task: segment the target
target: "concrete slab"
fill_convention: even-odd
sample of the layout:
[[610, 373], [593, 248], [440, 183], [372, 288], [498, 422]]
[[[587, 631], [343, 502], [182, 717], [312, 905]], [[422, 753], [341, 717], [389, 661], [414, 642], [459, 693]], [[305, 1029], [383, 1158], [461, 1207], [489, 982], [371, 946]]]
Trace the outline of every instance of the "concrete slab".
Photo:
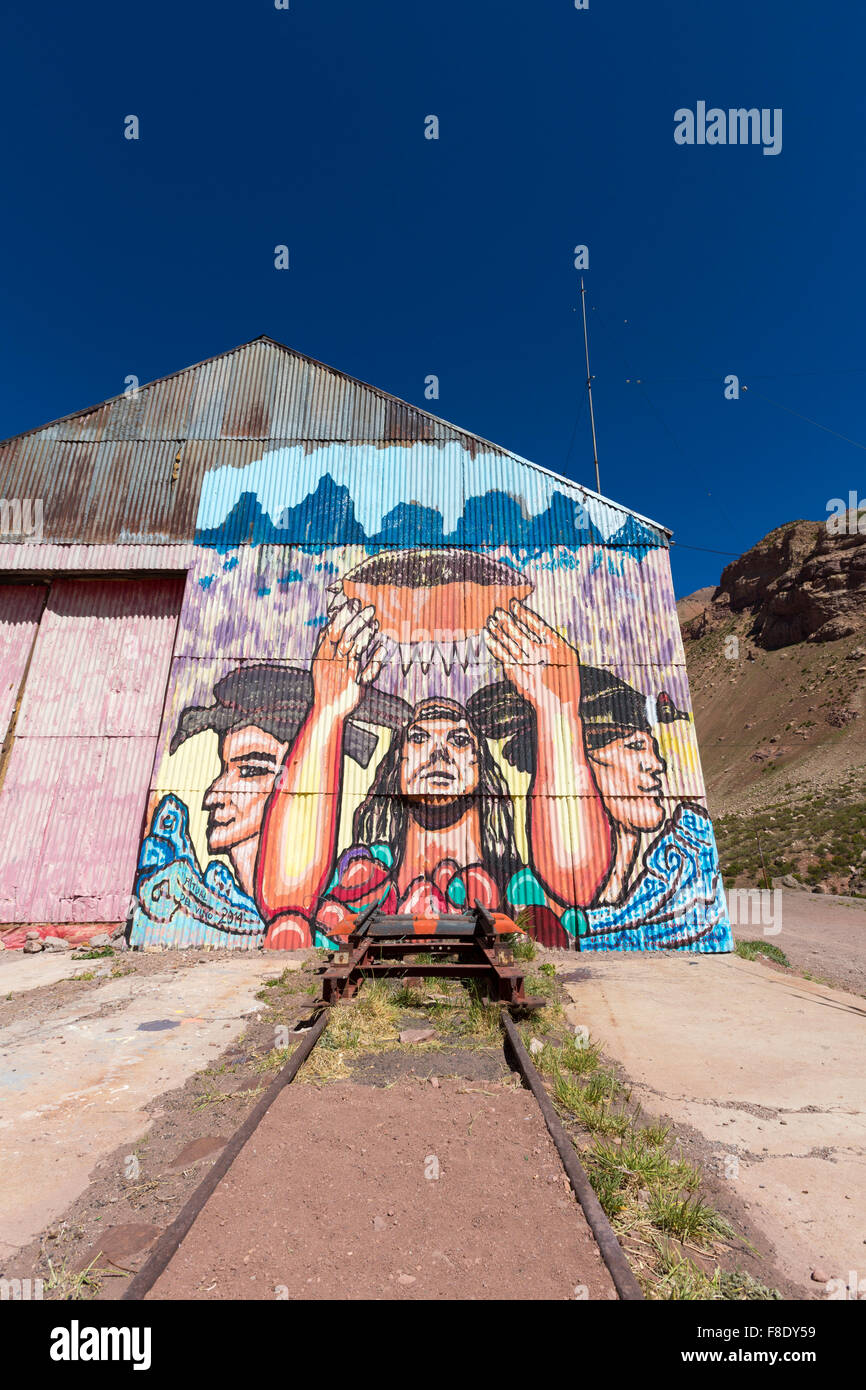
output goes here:
[[264, 980], [282, 973], [282, 961], [240, 952], [238, 958], [208, 961], [165, 972], [128, 975], [88, 988], [84, 997], [41, 1008], [38, 991], [34, 991], [32, 1011], [3, 1028], [0, 1051], [0, 1258], [7, 1258], [56, 1219], [83, 1190], [93, 1167], [121, 1144], [135, 1145], [152, 1123], [144, 1108], [157, 1096], [180, 1085], [228, 1047], [243, 1031], [245, 1017], [262, 1007], [255, 997]]
[[71, 958], [71, 953], [49, 953], [27, 954], [12, 951], [0, 953], [0, 998], [30, 990], [41, 988], [84, 973], [109, 976], [116, 963], [110, 958], [76, 961]]
[[[852, 1268], [866, 1274], [866, 1005], [862, 998], [731, 956], [661, 953], [583, 957], [578, 978], [566, 986], [584, 1026], [622, 1066], [646, 1110], [699, 1131], [750, 1207], [750, 1216], [776, 1250], [778, 1262], [790, 1279], [813, 1297], [817, 1290], [809, 1275], [819, 1264], [834, 1277], [847, 1277]], [[575, 970], [573, 962], [556, 967], [563, 975]]]

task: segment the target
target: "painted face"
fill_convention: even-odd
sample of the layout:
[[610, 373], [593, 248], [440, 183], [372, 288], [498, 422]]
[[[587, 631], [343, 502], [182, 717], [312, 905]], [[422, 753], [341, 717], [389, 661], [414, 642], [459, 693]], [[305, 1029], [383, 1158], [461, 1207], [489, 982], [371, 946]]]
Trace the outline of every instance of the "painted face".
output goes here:
[[208, 812], [207, 833], [208, 850], [212, 853], [224, 853], [259, 835], [265, 806], [289, 746], [256, 726], [248, 725], [225, 734], [220, 743], [221, 773], [206, 792], [203, 801], [203, 808]]
[[635, 831], [657, 830], [664, 820], [662, 774], [667, 770], [654, 738], [646, 732], [634, 731], [617, 738], [600, 748], [588, 752], [599, 791], [610, 815], [625, 828]]
[[420, 719], [411, 723], [404, 738], [401, 766], [400, 786], [403, 795], [438, 802], [449, 802], [460, 796], [470, 795], [477, 789], [479, 777], [476, 739], [465, 721], [445, 719]]

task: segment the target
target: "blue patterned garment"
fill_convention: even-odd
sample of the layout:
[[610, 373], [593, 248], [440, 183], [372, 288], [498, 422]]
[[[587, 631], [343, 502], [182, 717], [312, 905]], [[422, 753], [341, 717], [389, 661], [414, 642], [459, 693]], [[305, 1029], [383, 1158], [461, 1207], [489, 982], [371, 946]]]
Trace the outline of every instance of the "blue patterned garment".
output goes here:
[[241, 890], [227, 866], [218, 860], [210, 861], [202, 874], [189, 833], [189, 821], [187, 805], [171, 794], [163, 798], [153, 815], [150, 832], [142, 843], [137, 873], [131, 939], [131, 946], [196, 946], [256, 948], [263, 943], [266, 927], [253, 901]]
[[726, 952], [734, 950], [731, 929], [711, 820], [702, 807], [686, 803], [678, 806], [670, 822], [645, 854], [643, 870], [621, 904], [591, 908], [582, 913], [580, 945], [581, 951], [683, 949], [705, 952]]

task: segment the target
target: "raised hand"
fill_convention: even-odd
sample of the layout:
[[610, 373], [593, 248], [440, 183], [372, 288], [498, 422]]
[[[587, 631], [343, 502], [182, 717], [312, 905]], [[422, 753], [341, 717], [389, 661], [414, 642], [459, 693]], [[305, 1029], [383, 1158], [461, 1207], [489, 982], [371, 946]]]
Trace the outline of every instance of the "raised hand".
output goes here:
[[360, 701], [364, 686], [375, 680], [383, 665], [383, 652], [378, 637], [379, 626], [373, 605], [362, 608], [359, 600], [353, 599], [341, 607], [333, 616], [323, 631], [314, 655], [311, 669], [314, 695], [314, 707], [320, 710], [328, 709], [338, 717], [345, 717], [352, 713]]
[[490, 653], [501, 663], [505, 675], [534, 706], [546, 699], [567, 699], [569, 703], [579, 705], [580, 691], [579, 657], [576, 649], [536, 613], [515, 598], [510, 605], [510, 613], [498, 607], [487, 621], [485, 636]]
[[519, 601], [513, 599], [508, 613], [498, 608], [487, 622], [485, 633], [490, 652], [501, 664], [505, 675], [533, 706], [536, 716], [535, 769], [532, 782], [533, 812], [530, 824], [530, 856], [534, 870], [553, 899], [561, 905], [584, 906], [592, 903], [608, 872], [611, 855], [610, 827], [605, 806], [599, 794], [587, 756], [580, 710], [581, 681], [578, 651], [543, 620]]

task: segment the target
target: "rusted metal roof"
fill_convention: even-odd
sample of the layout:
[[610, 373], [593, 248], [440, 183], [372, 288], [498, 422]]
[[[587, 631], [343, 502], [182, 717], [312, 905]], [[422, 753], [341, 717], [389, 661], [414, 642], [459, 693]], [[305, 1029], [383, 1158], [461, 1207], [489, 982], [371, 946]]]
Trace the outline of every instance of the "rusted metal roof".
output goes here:
[[[122, 395], [0, 442], [0, 497], [43, 500], [43, 539], [63, 544], [166, 545], [195, 539], [203, 479], [214, 470], [243, 468], [280, 451], [298, 451], [301, 456], [329, 450], [332, 462], [341, 444], [354, 469], [362, 459], [365, 473], [358, 483], [368, 494], [377, 491], [381, 475], [378, 465], [396, 448], [384, 471], [403, 470], [407, 504], [424, 495], [429, 471], [437, 459], [452, 513], [457, 501], [496, 493], [489, 521], [499, 536], [507, 535], [515, 467], [525, 472], [527, 494], [555, 479], [557, 491], [567, 498], [593, 500], [612, 514], [604, 539], [619, 528], [625, 541], [628, 517], [642, 525], [639, 541], [667, 544], [666, 529], [440, 418], [263, 336], [230, 351], [140, 387], [134, 396]], [[418, 542], [437, 540], [423, 531], [430, 518], [416, 512]], [[324, 540], [325, 536], [286, 534], [285, 541]], [[252, 537], [238, 531], [228, 541], [237, 545]], [[6, 533], [0, 541], [22, 540]], [[310, 477], [319, 476], [311, 459]]]

